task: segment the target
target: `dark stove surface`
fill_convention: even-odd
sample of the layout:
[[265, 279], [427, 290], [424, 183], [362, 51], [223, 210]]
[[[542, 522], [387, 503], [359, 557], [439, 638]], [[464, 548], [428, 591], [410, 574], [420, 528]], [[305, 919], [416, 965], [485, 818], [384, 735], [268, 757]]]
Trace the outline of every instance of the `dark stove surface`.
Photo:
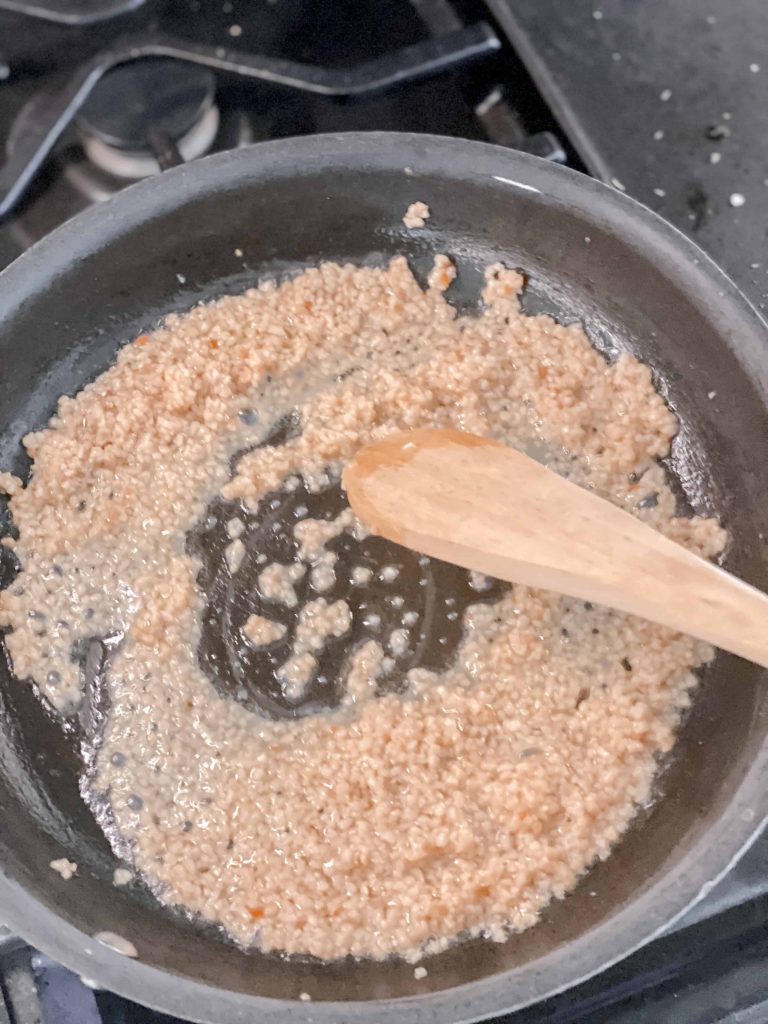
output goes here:
[[569, 125], [569, 136], [591, 173], [608, 181], [620, 181], [628, 193], [664, 216], [701, 245], [735, 280], [756, 305], [765, 312], [768, 295], [768, 7], [764, 0], [733, 0], [729, 3], [679, 0], [487, 0], [503, 30], [508, 33], [556, 114]]
[[[768, 302], [768, 7], [763, 0], [736, 0], [726, 7], [694, 0], [514, 0], [381, 0], [215, 0], [152, 0], [104, 5], [129, 11], [83, 28], [30, 19], [0, 6], [0, 160], [20, 110], [42, 89], [56, 92], [78, 66], [123, 36], [158, 31], [188, 42], [342, 69], [481, 20], [491, 21], [503, 43], [495, 55], [404, 87], [355, 101], [342, 101], [218, 75], [216, 100], [222, 118], [214, 148], [303, 133], [374, 128], [431, 132], [497, 141], [548, 153], [614, 184], [666, 216], [722, 263], [757, 306]], [[506, 1024], [709, 1024], [761, 1024], [768, 1021], [768, 841], [764, 839], [668, 934], [592, 981], [533, 1009], [506, 1019]], [[84, 985], [81, 980], [0, 930], [0, 1024], [172, 1024], [171, 1019]], [[121, 182], [92, 170], [75, 129], [67, 131], [19, 212], [0, 226], [0, 267], [88, 202], [108, 196]], [[96, 10], [97, 1], [50, 0], [49, 7]], [[18, 12], [26, 0], [10, 0]]]
[[[124, 39], [145, 39], [155, 34], [186, 44], [208, 47], [212, 59], [234, 59], [243, 54], [293, 61], [328, 69], [346, 69], [429, 40], [449, 39], [451, 33], [476, 24], [479, 32], [487, 12], [479, 7], [460, 16], [445, 0], [391, 0], [385, 4], [369, 0], [306, 0], [302, 3], [236, 0], [202, 4], [201, 0], [151, 0], [137, 10], [84, 30], [36, 21], [0, 11], [0, 59], [10, 71], [0, 86], [0, 138], [13, 153], [24, 133], [17, 120], [23, 109], [23, 121], [35, 120], [27, 104], [43, 90], [56, 95], [78, 67]], [[517, 126], [520, 134], [539, 138], [555, 124], [521, 65], [486, 47], [484, 58], [395, 89], [370, 94], [352, 101], [246, 80], [233, 74], [218, 75], [217, 103], [222, 113], [222, 127], [213, 149], [293, 135], [374, 128], [419, 131], [481, 139], [498, 136], [485, 130], [483, 119], [493, 114], [477, 116], [475, 109], [498, 87], [515, 95], [516, 104], [525, 109], [525, 123]], [[4, 262], [92, 200], [105, 197], [121, 184], [96, 173], [83, 155], [80, 136], [70, 128], [47, 164], [19, 213], [0, 232], [0, 262]]]

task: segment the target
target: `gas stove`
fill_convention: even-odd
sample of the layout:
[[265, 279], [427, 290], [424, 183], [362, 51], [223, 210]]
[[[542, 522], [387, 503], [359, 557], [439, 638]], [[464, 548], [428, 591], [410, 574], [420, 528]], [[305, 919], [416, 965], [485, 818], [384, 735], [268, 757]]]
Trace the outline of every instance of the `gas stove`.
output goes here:
[[[761, 0], [738, 0], [738, 17], [694, 0], [631, 2], [623, 0], [380, 0], [214, 0], [0, 0], [0, 145], [6, 150], [0, 181], [0, 268], [76, 212], [172, 165], [265, 139], [320, 132], [368, 129], [422, 131], [484, 140], [531, 152], [601, 178], [661, 212], [721, 262], [759, 309], [768, 301], [768, 262], [764, 257], [768, 214], [768, 9]], [[762, 839], [702, 902], [665, 935], [599, 977], [522, 1014], [506, 1018], [506, 1024], [628, 1023], [768, 1022], [768, 839]], [[0, 927], [0, 1022], [50, 1024], [173, 1024], [171, 1019], [89, 985]]]
[[11, 212], [3, 233], [22, 249], [91, 203], [102, 201], [124, 186], [179, 162], [264, 139], [311, 133], [370, 128], [424, 131], [493, 140], [564, 162], [568, 157], [552, 117], [518, 64], [510, 75], [501, 38], [483, 10], [460, 13], [445, 0], [403, 0], [387, 5], [387, 32], [379, 32], [382, 8], [374, 3], [301, 4], [271, 3], [151, 3], [84, 28], [2, 13], [3, 5], [17, 0], [1, 0], [0, 5], [0, 56], [7, 70], [0, 91], [0, 130], [4, 134], [7, 161], [0, 175], [0, 215]]

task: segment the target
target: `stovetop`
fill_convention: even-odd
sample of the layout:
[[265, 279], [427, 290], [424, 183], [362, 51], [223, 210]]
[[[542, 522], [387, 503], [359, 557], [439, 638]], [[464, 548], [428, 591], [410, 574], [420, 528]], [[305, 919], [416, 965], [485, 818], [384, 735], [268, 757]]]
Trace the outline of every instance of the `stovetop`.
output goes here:
[[[392, 0], [388, 3], [310, 0], [301, 3], [237, 0], [220, 2], [147, 0], [138, 10], [84, 30], [35, 21], [3, 13], [0, 0], [0, 61], [9, 67], [5, 82], [0, 81], [0, 138], [5, 135], [7, 152], [14, 158], [52, 103], [58, 103], [69, 79], [98, 56], [123, 47], [134, 53], [161, 42], [164, 52], [182, 52], [205, 65], [174, 65], [214, 79], [220, 126], [211, 150], [291, 135], [372, 128], [422, 131], [503, 142], [514, 141], [536, 153], [559, 156], [554, 121], [518, 62], [510, 62], [483, 8], [469, 10], [476, 0], [459, 0], [461, 11], [444, 0]], [[93, 147], [93, 138], [83, 136], [82, 116], [76, 129], [66, 132], [17, 215], [0, 232], [0, 259], [5, 261], [94, 199], [104, 198], [124, 182], [83, 156], [83, 144]], [[115, 93], [126, 92], [123, 79], [141, 70], [138, 64], [121, 68], [97, 86], [84, 112], [89, 123], [92, 105], [119, 75]], [[506, 100], [514, 95], [515, 110]], [[524, 107], [525, 123], [517, 116]]]
[[731, 0], [730, 4], [688, 0], [526, 0], [487, 0], [534, 75], [553, 111], [570, 126], [569, 136], [591, 174], [621, 184], [629, 194], [654, 209], [701, 245], [733, 278], [761, 311], [768, 309], [768, 259], [765, 252], [768, 227], [768, 8], [763, 0]]
[[[77, 124], [68, 126], [19, 206], [0, 226], [0, 267], [82, 207], [107, 197], [154, 161], [167, 165], [196, 154], [269, 138], [325, 131], [380, 129], [423, 131], [487, 140], [537, 153], [602, 178], [666, 216], [720, 262], [760, 310], [768, 303], [768, 6], [761, 0], [735, 0], [729, 7], [692, 0], [486, 0], [190, 0], [0, 0], [0, 145], [15, 153], [79, 69], [127, 37], [139, 48], [160, 36], [176, 49], [197, 48], [191, 98], [179, 105], [160, 66], [157, 80], [112, 80], [113, 93], [137, 88], [140, 100], [159, 90], [157, 108], [174, 114], [161, 118], [147, 148], [135, 142], [147, 124], [114, 120], [108, 78], [97, 85]], [[602, 975], [538, 1007], [506, 1019], [506, 1024], [601, 1024], [768, 1023], [768, 840], [767, 836], [669, 933]], [[171, 1019], [96, 989], [0, 929], [0, 1024], [172, 1024]], [[21, 13], [34, 7], [47, 21]]]

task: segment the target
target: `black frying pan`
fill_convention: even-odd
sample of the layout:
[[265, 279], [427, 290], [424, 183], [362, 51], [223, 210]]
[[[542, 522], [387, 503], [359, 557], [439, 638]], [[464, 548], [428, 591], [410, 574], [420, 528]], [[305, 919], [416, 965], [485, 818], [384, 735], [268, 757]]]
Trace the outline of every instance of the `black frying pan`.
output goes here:
[[[0, 276], [0, 467], [25, 473], [19, 438], [48, 419], [61, 392], [73, 393], [110, 363], [118, 346], [156, 323], [159, 315], [250, 284], [259, 274], [288, 272], [323, 259], [381, 262], [402, 251], [423, 271], [434, 251], [449, 252], [462, 269], [456, 302], [476, 296], [481, 266], [500, 258], [530, 274], [525, 306], [581, 320], [607, 359], [626, 347], [651, 364], [682, 425], [671, 462], [683, 505], [720, 514], [732, 537], [726, 567], [761, 588], [768, 584], [762, 550], [768, 527], [768, 336], [762, 321], [723, 274], [684, 237], [643, 207], [592, 180], [524, 155], [474, 143], [426, 136], [359, 134], [287, 140], [217, 156], [162, 174], [79, 216], [40, 243]], [[474, 939], [428, 960], [428, 977], [418, 982], [404, 963], [342, 962], [328, 965], [240, 951], [217, 932], [160, 906], [149, 893], [112, 887], [113, 854], [79, 793], [79, 738], [75, 726], [64, 732], [27, 685], [14, 679], [0, 656], [0, 919], [51, 956], [117, 993], [189, 1019], [209, 1022], [282, 1021], [463, 1022], [524, 1006], [598, 971], [654, 936], [702, 894], [748, 845], [768, 812], [768, 709], [764, 674], [754, 666], [721, 654], [706, 673], [651, 812], [644, 812], [608, 861], [595, 868], [566, 900], [553, 903], [536, 927], [500, 945]], [[403, 229], [402, 214], [412, 200], [425, 200], [433, 212], [426, 231], [416, 237]], [[89, 938], [105, 928], [133, 940], [141, 956], [130, 961]], [[48, 866], [66, 848], [80, 872], [66, 884]], [[301, 991], [311, 991], [313, 1003], [296, 1002]]]

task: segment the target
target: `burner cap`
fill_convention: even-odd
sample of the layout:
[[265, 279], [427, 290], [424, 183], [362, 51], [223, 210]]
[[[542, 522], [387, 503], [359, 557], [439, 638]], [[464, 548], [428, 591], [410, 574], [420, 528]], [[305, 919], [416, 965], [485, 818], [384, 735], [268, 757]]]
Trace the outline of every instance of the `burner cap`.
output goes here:
[[160, 131], [174, 143], [178, 143], [204, 118], [213, 105], [216, 83], [214, 74], [208, 69], [167, 58], [143, 58], [120, 66], [109, 72], [98, 84], [80, 112], [77, 123], [80, 130], [87, 136], [114, 148], [134, 152], [152, 150], [152, 133]]

